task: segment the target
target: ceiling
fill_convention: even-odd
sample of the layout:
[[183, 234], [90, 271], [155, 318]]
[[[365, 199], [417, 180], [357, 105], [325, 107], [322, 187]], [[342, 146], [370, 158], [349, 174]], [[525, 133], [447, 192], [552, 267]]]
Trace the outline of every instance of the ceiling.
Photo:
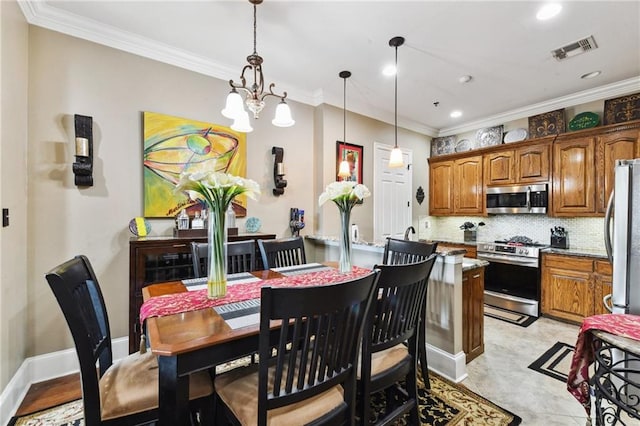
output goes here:
[[[257, 51], [264, 59], [263, 67], [266, 83], [275, 82], [275, 92], [286, 91], [290, 99], [313, 105], [325, 103], [343, 107], [343, 82], [337, 74], [343, 69], [353, 72], [347, 83], [347, 109], [391, 123], [394, 119], [394, 78], [381, 75], [383, 67], [393, 62], [395, 53], [388, 41], [395, 36], [404, 36], [407, 42], [398, 49], [398, 125], [433, 136], [460, 133], [565, 107], [640, 91], [640, 1], [561, 1], [563, 8], [559, 15], [549, 21], [538, 21], [535, 16], [542, 1], [289, 1], [265, 0], [257, 9]], [[48, 1], [19, 0], [23, 12], [30, 23], [226, 80], [238, 78], [247, 56], [253, 51], [253, 7], [247, 0], [211, 1]], [[595, 38], [598, 48], [562, 61], [555, 60], [550, 51], [591, 35]], [[599, 77], [581, 80], [580, 75], [596, 70], [603, 72]], [[452, 110], [463, 111], [461, 118], [450, 118]], [[465, 75], [473, 76], [469, 83], [460, 83], [459, 78]], [[272, 97], [266, 108], [275, 108], [277, 100]]]

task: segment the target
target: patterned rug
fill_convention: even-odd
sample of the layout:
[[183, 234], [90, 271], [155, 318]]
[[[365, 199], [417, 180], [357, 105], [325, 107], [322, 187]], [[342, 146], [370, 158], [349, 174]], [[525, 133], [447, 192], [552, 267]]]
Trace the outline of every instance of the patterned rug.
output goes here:
[[535, 317], [501, 308], [485, 304], [484, 307], [484, 315], [494, 318], [516, 325], [523, 327], [527, 327], [537, 320], [537, 317]]
[[548, 350], [527, 367], [529, 368], [566, 383], [575, 347], [571, 345], [561, 342], [557, 342]]
[[[454, 384], [432, 372], [430, 374], [431, 390], [426, 390], [422, 379], [418, 376], [421, 425], [438, 426], [464, 426], [476, 425], [515, 426], [521, 423], [520, 418], [472, 392], [464, 386], [459, 384]], [[77, 426], [84, 425], [81, 399], [66, 404], [26, 416], [12, 419], [7, 426]], [[378, 413], [383, 411], [385, 403], [384, 395], [381, 393], [373, 396], [372, 404]], [[400, 420], [397, 425], [407, 425], [406, 420]]]

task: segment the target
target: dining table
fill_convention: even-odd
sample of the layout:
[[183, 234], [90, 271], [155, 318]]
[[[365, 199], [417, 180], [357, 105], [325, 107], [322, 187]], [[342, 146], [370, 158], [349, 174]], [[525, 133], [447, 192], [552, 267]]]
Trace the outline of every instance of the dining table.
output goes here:
[[[157, 356], [159, 371], [159, 425], [189, 425], [189, 409], [188, 402], [189, 374], [215, 367], [257, 352], [259, 333], [259, 305], [260, 289], [264, 286], [302, 286], [323, 285], [347, 281], [366, 275], [371, 269], [354, 266], [350, 272], [341, 273], [331, 264], [310, 263], [301, 265], [229, 275], [227, 293], [223, 298], [213, 299], [207, 298], [206, 279], [192, 279], [151, 284], [143, 288], [143, 303], [140, 313], [140, 319], [146, 331], [148, 348]], [[272, 325], [272, 332], [276, 337], [280, 328]]]

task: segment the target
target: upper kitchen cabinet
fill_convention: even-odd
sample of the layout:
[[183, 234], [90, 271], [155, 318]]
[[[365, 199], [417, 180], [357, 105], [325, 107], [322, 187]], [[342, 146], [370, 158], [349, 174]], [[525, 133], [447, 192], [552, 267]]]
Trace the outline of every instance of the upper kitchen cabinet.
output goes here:
[[430, 163], [429, 188], [429, 214], [436, 216], [453, 214], [454, 207], [453, 202], [453, 178], [454, 160], [449, 161], [433, 162]]
[[548, 182], [550, 177], [550, 140], [545, 142], [522, 146], [511, 149], [502, 150], [495, 152], [491, 152], [484, 155], [484, 182], [486, 186], [505, 185], [517, 185], [542, 182]]
[[434, 216], [445, 215], [456, 215], [483, 214], [483, 184], [482, 155], [477, 155], [453, 160], [437, 161], [430, 160], [429, 214]]
[[640, 157], [640, 142], [640, 128], [635, 128], [603, 134], [598, 137], [596, 148], [596, 180], [597, 184], [596, 207], [596, 213], [604, 214], [606, 209], [608, 200], [614, 185], [614, 172], [616, 160], [629, 159]]
[[454, 213], [463, 215], [476, 214], [482, 214], [483, 210], [483, 183], [482, 179], [483, 175], [483, 158], [481, 155], [455, 160], [454, 166]]
[[584, 136], [555, 142], [553, 148], [553, 215], [558, 216], [592, 216], [595, 212], [595, 196], [594, 192], [595, 186], [595, 136]]

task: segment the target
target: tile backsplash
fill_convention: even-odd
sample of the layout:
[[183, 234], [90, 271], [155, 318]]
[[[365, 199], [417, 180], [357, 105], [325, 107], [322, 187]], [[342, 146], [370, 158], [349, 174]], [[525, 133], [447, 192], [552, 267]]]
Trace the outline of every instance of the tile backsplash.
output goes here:
[[568, 232], [569, 248], [576, 249], [598, 250], [603, 248], [604, 240], [604, 218], [554, 218], [543, 215], [521, 215], [494, 215], [487, 217], [466, 217], [462, 216], [448, 217], [420, 216], [418, 238], [457, 241], [463, 241], [463, 231], [458, 227], [467, 221], [475, 223], [484, 222], [485, 226], [479, 227], [477, 233], [477, 241], [481, 242], [505, 239], [518, 235], [526, 236], [535, 241], [546, 244], [550, 244], [550, 228], [557, 226], [563, 226]]

